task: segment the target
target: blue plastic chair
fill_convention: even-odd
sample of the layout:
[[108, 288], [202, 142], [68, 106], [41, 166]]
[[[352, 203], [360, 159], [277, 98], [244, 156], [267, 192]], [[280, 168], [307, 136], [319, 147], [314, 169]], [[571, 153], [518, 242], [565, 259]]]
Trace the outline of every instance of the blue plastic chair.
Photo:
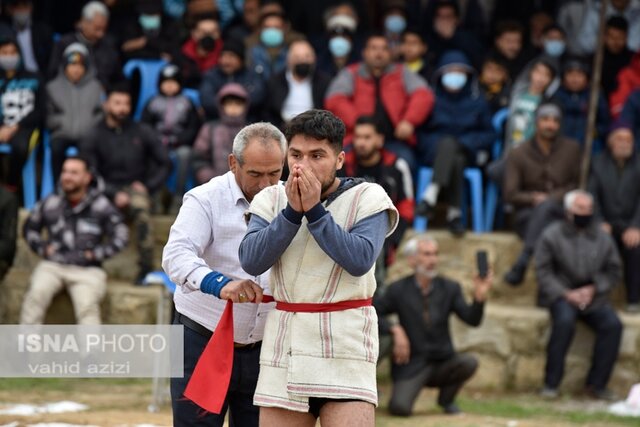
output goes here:
[[156, 270], [151, 272], [147, 274], [143, 280], [143, 284], [147, 286], [153, 284], [162, 284], [167, 290], [172, 295], [175, 291], [176, 287], [175, 283], [172, 282], [169, 277], [164, 271], [160, 270]]
[[161, 59], [156, 60], [146, 59], [130, 59], [124, 66], [123, 71], [125, 76], [130, 80], [136, 71], [140, 73], [140, 91], [138, 97], [138, 101], [134, 113], [134, 119], [139, 121], [144, 107], [148, 100], [158, 92], [158, 81], [160, 72], [167, 62]]
[[[37, 145], [38, 145], [39, 131], [35, 130], [30, 136], [29, 145], [29, 155], [23, 167], [22, 174], [23, 200], [25, 208], [29, 210], [32, 209], [37, 201], [36, 165]], [[11, 146], [8, 144], [0, 144], [0, 154], [11, 154]]]
[[[485, 224], [484, 229], [487, 231], [492, 231], [499, 198], [499, 186], [495, 183], [489, 180], [487, 187], [486, 193], [485, 210], [484, 214]], [[503, 148], [503, 128], [508, 116], [509, 111], [508, 108], [503, 108], [495, 113], [492, 119], [492, 123], [497, 136], [496, 140], [493, 145], [492, 153], [492, 157], [495, 161], [501, 157]]]
[[[465, 168], [464, 173], [465, 179], [469, 182], [472, 211], [472, 228], [475, 233], [481, 233], [484, 231], [483, 208], [483, 193], [482, 174], [480, 170], [476, 168]], [[432, 178], [433, 172], [432, 168], [421, 167], [418, 172], [418, 181], [417, 201], [420, 200]], [[427, 219], [424, 217], [417, 216], [414, 220], [414, 228], [416, 232], [424, 232], [427, 228]], [[463, 203], [462, 209], [464, 218], [466, 218], [466, 203]]]
[[[169, 157], [172, 163], [172, 168], [170, 173], [165, 182], [167, 189], [173, 194], [177, 193], [177, 157], [174, 151], [169, 151]], [[184, 190], [185, 192], [195, 187], [195, 179], [192, 171], [190, 167], [189, 169]]]
[[192, 101], [196, 108], [200, 108], [201, 107], [200, 96], [199, 91], [195, 89], [191, 88], [185, 88], [182, 90], [182, 94], [186, 96]]

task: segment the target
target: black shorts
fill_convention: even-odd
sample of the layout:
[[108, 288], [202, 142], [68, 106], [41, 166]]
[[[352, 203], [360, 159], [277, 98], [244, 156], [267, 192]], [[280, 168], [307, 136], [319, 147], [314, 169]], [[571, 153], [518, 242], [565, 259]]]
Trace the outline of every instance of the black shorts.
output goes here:
[[333, 402], [338, 402], [342, 403], [351, 402], [358, 402], [363, 400], [353, 399], [334, 399], [330, 398], [310, 397], [309, 400], [309, 413], [313, 415], [316, 419], [319, 418], [320, 413], [321, 409], [326, 403]]

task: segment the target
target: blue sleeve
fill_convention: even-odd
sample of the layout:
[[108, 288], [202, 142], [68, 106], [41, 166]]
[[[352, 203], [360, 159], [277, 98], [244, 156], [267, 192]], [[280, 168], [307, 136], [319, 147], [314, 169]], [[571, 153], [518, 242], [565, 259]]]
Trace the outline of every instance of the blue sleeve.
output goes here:
[[239, 257], [242, 268], [248, 273], [252, 275], [257, 275], [261, 274], [270, 268], [285, 251], [299, 230], [302, 216], [288, 206], [270, 223], [257, 215], [252, 215], [248, 227], [247, 233], [240, 244], [239, 251]]
[[[373, 266], [383, 246], [388, 225], [388, 218], [386, 210], [359, 221], [348, 232], [336, 224], [330, 213], [326, 211], [322, 205], [317, 205], [306, 214], [309, 221], [308, 228], [323, 251], [350, 274], [354, 276], [362, 276]], [[324, 214], [319, 215], [316, 211], [319, 207], [323, 210]]]

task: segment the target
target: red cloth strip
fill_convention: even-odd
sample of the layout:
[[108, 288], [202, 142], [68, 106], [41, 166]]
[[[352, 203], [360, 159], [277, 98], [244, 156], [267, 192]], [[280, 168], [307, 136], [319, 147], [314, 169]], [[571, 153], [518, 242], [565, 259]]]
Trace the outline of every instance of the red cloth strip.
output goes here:
[[[233, 323], [233, 301], [228, 301], [214, 333], [200, 357], [184, 392], [184, 396], [208, 412], [220, 414], [225, 401], [232, 371], [234, 346]], [[292, 303], [280, 301], [276, 301], [276, 309], [289, 312], [303, 312], [312, 313], [340, 311], [372, 305], [372, 298], [357, 300], [352, 300], [329, 303]], [[275, 301], [272, 296], [264, 295], [262, 302], [267, 303]]]

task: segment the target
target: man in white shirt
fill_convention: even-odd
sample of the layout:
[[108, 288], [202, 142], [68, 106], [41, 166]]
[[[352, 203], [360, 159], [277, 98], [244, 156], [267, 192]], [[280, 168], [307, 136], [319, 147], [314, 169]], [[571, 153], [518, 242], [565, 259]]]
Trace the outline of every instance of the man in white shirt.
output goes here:
[[[174, 297], [176, 316], [174, 323], [184, 325], [184, 377], [171, 379], [171, 390], [174, 426], [222, 426], [227, 408], [234, 426], [258, 426], [258, 408], [253, 405], [253, 396], [258, 376], [260, 347], [267, 313], [273, 306], [261, 303], [263, 292], [269, 294], [267, 282], [269, 272], [254, 277], [242, 270], [238, 258], [238, 248], [247, 228], [244, 215], [255, 195], [262, 189], [277, 183], [281, 176], [286, 152], [285, 136], [274, 126], [268, 123], [256, 123], [243, 128], [235, 138], [229, 160], [230, 171], [188, 192], [171, 231], [163, 253], [163, 267], [177, 287]], [[233, 304], [234, 332], [234, 348], [233, 369], [225, 403], [220, 414], [207, 413], [183, 396], [196, 364], [216, 327], [226, 305], [226, 300], [249, 304]]]
[[330, 82], [330, 77], [324, 73], [316, 69], [316, 56], [313, 48], [307, 40], [299, 40], [290, 44], [287, 59], [287, 69], [271, 77], [267, 84], [267, 91], [266, 104], [264, 109], [265, 119], [281, 128], [294, 117], [301, 113], [314, 108], [322, 108], [324, 101], [324, 97]]

